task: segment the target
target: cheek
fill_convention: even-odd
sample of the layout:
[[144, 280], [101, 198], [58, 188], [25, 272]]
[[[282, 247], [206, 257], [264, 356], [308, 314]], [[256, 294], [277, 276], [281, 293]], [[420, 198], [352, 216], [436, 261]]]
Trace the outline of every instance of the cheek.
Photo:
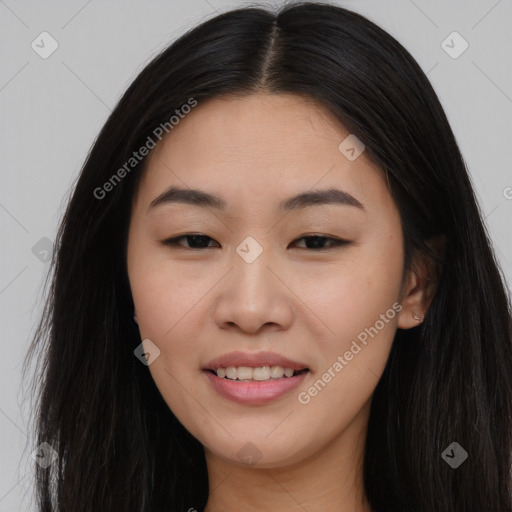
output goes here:
[[[330, 391], [323, 393], [323, 399], [317, 402], [317, 406], [330, 401], [347, 400], [345, 390], [351, 389], [355, 408], [369, 398], [386, 364], [397, 327], [398, 315], [401, 307], [397, 300], [399, 295], [402, 273], [402, 257], [400, 246], [390, 242], [390, 237], [384, 238], [358, 250], [356, 255], [334, 265], [321, 277], [317, 275], [306, 284], [303, 293], [308, 305], [321, 319], [324, 325], [323, 334], [316, 337], [315, 344], [321, 356], [322, 364], [317, 378], [334, 383], [328, 385]], [[331, 374], [324, 375], [330, 368]], [[332, 373], [339, 377], [332, 379]]]
[[188, 323], [194, 314], [194, 308], [199, 304], [206, 294], [210, 286], [205, 280], [189, 279], [167, 265], [159, 267], [153, 266], [137, 273], [137, 277], [131, 279], [132, 294], [138, 317], [141, 334], [154, 338], [162, 343], [176, 336], [176, 332], [183, 330], [182, 326]]
[[187, 262], [171, 261], [165, 251], [138, 250], [134, 252], [129, 269], [130, 283], [134, 304], [136, 308], [141, 339], [149, 339], [160, 349], [160, 356], [149, 368], [157, 385], [166, 387], [165, 398], [181, 401], [180, 386], [174, 381], [173, 376], [179, 383], [190, 379], [191, 371], [199, 370], [198, 355], [204, 335], [200, 336], [206, 323], [211, 322], [211, 312], [207, 312], [209, 293], [219, 278], [199, 261], [195, 262]]
[[205, 292], [206, 283], [201, 279], [196, 279], [180, 265], [170, 259], [168, 251], [135, 230], [129, 239], [128, 252], [128, 272], [131, 291], [138, 318], [138, 322], [142, 337], [163, 341], [174, 331], [174, 327], [200, 299]]
[[306, 280], [302, 279], [301, 295], [307, 303], [331, 330], [331, 334], [344, 339], [355, 336], [362, 329], [371, 325], [394, 304], [399, 295], [402, 273], [402, 265], [401, 254], [391, 247], [387, 248], [361, 250], [329, 267], [320, 273], [314, 273]]
[[[322, 329], [328, 335], [316, 337], [315, 344], [321, 361], [314, 376], [297, 399], [308, 415], [311, 428], [326, 429], [326, 413], [334, 436], [340, 425], [346, 425], [370, 399], [386, 364], [395, 334], [400, 306], [397, 300], [401, 270], [400, 259], [385, 266], [381, 258], [375, 258], [359, 258], [328, 280], [323, 281], [322, 293], [317, 292], [315, 310], [329, 329]], [[313, 291], [306, 297], [314, 297]]]
[[138, 322], [141, 339], [149, 339], [160, 349], [160, 354], [148, 368], [157, 387], [172, 411], [190, 411], [194, 414], [202, 414], [194, 409], [194, 400], [190, 400], [190, 393], [194, 393], [193, 386], [197, 385], [197, 380], [191, 380], [191, 376], [197, 366], [198, 373], [197, 351], [200, 338], [197, 334], [200, 327], [196, 314], [198, 305], [211, 285], [199, 280], [191, 280], [176, 271], [172, 271], [170, 265], [156, 265], [148, 261], [148, 265], [135, 268], [130, 280], [134, 303], [137, 310]]

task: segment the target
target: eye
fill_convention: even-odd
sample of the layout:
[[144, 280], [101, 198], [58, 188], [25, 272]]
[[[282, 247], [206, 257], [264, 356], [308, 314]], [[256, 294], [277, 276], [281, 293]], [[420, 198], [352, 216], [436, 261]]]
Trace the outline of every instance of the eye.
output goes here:
[[184, 246], [179, 242], [184, 239], [190, 240], [191, 246], [184, 248], [189, 248], [195, 250], [206, 248], [204, 244], [208, 244], [208, 240], [214, 240], [206, 235], [198, 234], [186, 234], [178, 237], [168, 239], [162, 242], [164, 245], [173, 246]]
[[[312, 235], [299, 238], [295, 241], [303, 240], [308, 241], [309, 239], [309, 245], [306, 241], [306, 248], [313, 250], [319, 251], [332, 249], [343, 245], [347, 245], [351, 243], [351, 242], [345, 240], [329, 237], [318, 235]], [[330, 242], [326, 247], [325, 245], [326, 240]]]
[[[181, 246], [188, 249], [199, 250], [213, 247], [208, 245], [209, 241], [215, 241], [211, 237], [201, 234], [186, 234], [178, 237], [171, 238], [164, 241], [162, 243], [167, 246]], [[350, 241], [318, 235], [311, 235], [309, 236], [304, 236], [297, 239], [294, 242], [302, 240], [306, 241], [306, 249], [313, 250], [317, 252], [332, 249], [341, 246], [350, 244]], [[179, 242], [185, 239], [189, 245], [185, 246]], [[325, 242], [330, 242], [329, 244], [325, 245]]]

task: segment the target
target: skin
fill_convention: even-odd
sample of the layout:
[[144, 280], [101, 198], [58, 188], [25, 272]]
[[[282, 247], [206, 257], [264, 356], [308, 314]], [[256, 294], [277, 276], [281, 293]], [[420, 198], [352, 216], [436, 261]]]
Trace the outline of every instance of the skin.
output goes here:
[[[148, 367], [161, 394], [174, 414], [205, 447], [210, 489], [206, 512], [219, 512], [250, 511], [370, 512], [363, 490], [362, 460], [372, 395], [385, 366], [396, 330], [415, 327], [429, 305], [428, 285], [413, 272], [403, 276], [403, 243], [400, 217], [388, 189], [385, 174], [364, 153], [351, 162], [337, 147], [350, 133], [328, 110], [311, 100], [295, 95], [257, 93], [249, 96], [216, 98], [198, 104], [152, 152], [133, 202], [127, 251], [128, 273], [141, 339], [151, 339], [161, 353]], [[274, 401], [261, 405], [239, 405], [216, 394], [200, 369], [214, 357], [236, 350], [252, 352], [273, 351], [307, 364], [311, 371], [299, 388]], [[387, 322], [350, 362], [306, 405], [296, 398], [314, 384], [346, 352], [364, 329], [374, 325], [396, 302], [403, 309]], [[277, 211], [277, 203], [295, 194], [331, 186], [347, 191], [362, 203], [366, 211], [347, 205], [317, 205], [287, 214]], [[147, 212], [150, 202], [172, 185], [203, 190], [222, 198], [229, 204], [225, 212], [184, 204], [163, 204]], [[264, 250], [256, 260], [248, 264], [235, 250], [248, 235], [257, 240]], [[301, 238], [313, 234], [351, 241], [349, 245], [320, 250]], [[176, 246], [166, 246], [161, 241], [188, 233], [208, 235], [201, 249], [190, 249], [186, 237]], [[257, 449], [259, 460], [251, 465], [241, 461], [236, 453], [250, 441]]]

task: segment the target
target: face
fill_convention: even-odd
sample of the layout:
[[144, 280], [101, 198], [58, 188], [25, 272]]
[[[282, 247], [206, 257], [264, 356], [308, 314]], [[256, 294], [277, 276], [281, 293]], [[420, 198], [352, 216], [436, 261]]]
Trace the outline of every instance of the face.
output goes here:
[[[247, 454], [257, 466], [270, 468], [302, 461], [343, 438], [354, 425], [366, 425], [372, 393], [385, 366], [399, 319], [403, 264], [403, 241], [399, 215], [388, 189], [385, 174], [369, 160], [364, 150], [349, 138], [350, 133], [323, 107], [299, 96], [257, 94], [240, 98], [216, 98], [198, 104], [151, 154], [133, 203], [127, 252], [128, 274], [140, 332], [146, 351], [157, 356], [147, 366], [165, 401], [182, 424], [205, 446], [206, 452], [240, 465]], [[219, 199], [211, 203], [184, 194], [164, 195], [170, 188], [195, 189]], [[292, 197], [331, 189], [340, 191], [308, 201], [308, 196], [286, 203]], [[238, 376], [240, 380], [232, 381], [207, 371], [228, 367], [228, 376]], [[277, 366], [308, 370], [288, 378]], [[278, 377], [265, 381], [271, 369]]]

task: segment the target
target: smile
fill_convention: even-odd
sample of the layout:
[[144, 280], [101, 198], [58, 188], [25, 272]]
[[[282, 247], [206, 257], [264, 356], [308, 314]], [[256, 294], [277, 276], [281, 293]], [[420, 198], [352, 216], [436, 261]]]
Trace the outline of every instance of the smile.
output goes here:
[[218, 368], [216, 371], [210, 370], [220, 378], [225, 378], [230, 380], [245, 381], [266, 381], [292, 377], [309, 370], [306, 368], [302, 370], [295, 370], [291, 368], [286, 368], [277, 365], [273, 366], [263, 366], [254, 368], [246, 366], [242, 366], [236, 367], [232, 366], [225, 368]]
[[[309, 373], [308, 369], [291, 371], [294, 373], [290, 376], [286, 376], [284, 368], [269, 367], [258, 368], [236, 367], [229, 367], [224, 370], [235, 376], [235, 378], [226, 376], [220, 377], [214, 370], [203, 370], [202, 374], [205, 376], [209, 384], [217, 394], [235, 403], [247, 405], [261, 405], [281, 398], [300, 385]], [[239, 379], [235, 372], [242, 370], [242, 376], [250, 376], [249, 369], [252, 374], [251, 379]], [[271, 369], [274, 368], [274, 375], [283, 374], [278, 378], [270, 376]], [[224, 369], [220, 368], [220, 376]], [[290, 369], [286, 368], [288, 375]], [[268, 378], [262, 379], [268, 374]]]

